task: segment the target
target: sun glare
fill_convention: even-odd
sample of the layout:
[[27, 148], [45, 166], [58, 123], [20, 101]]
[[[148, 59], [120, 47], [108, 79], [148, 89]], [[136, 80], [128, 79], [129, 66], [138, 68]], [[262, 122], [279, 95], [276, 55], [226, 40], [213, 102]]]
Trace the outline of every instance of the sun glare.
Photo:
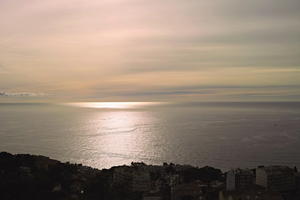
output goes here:
[[67, 105], [75, 106], [79, 107], [88, 108], [94, 108], [111, 109], [128, 109], [139, 108], [149, 106], [158, 105], [163, 103], [161, 102], [80, 102], [76, 103], [68, 103]]

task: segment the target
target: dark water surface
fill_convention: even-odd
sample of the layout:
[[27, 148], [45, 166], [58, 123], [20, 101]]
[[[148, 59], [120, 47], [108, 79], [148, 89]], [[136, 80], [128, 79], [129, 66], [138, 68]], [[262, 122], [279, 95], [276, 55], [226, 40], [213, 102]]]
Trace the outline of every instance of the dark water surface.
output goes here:
[[95, 106], [40, 104], [2, 104], [0, 106], [0, 151], [7, 151], [13, 153], [25, 153], [46, 155], [58, 160], [76, 162], [99, 168], [107, 168], [115, 165], [128, 164], [133, 161], [141, 161], [151, 164], [162, 164], [162, 162], [171, 162], [183, 164], [190, 164], [200, 166], [208, 165], [223, 169], [238, 167], [253, 167], [258, 165], [275, 164], [287, 165], [300, 167], [300, 103], [210, 103], [154, 104], [150, 106], [142, 104], [136, 107], [132, 104], [120, 104], [109, 103], [99, 106]]

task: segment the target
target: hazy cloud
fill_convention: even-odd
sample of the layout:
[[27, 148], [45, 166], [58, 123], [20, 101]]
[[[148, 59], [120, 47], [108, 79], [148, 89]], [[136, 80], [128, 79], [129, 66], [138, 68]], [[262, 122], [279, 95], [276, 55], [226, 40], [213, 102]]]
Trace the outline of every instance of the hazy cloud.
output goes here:
[[34, 97], [45, 96], [48, 94], [40, 93], [24, 92], [0, 92], [0, 96], [9, 97]]
[[[201, 1], [197, 0], [100, 0], [50, 0], [36, 1], [0, 0], [0, 87], [6, 91], [30, 91], [27, 93], [14, 96], [33, 96], [35, 90], [53, 94], [63, 100], [69, 98], [73, 99], [104, 98], [108, 100], [120, 100], [131, 97], [137, 100], [144, 98], [156, 99], [169, 97], [171, 99], [188, 97], [197, 99], [201, 96], [205, 97], [230, 96], [238, 99], [249, 98], [250, 95], [243, 95], [259, 90], [263, 92], [270, 91], [291, 99], [297, 98], [295, 85], [300, 85], [300, 38], [300, 2], [296, 0], [254, 0], [250, 1], [230, 0]], [[285, 85], [284, 89], [276, 86]], [[274, 98], [280, 99], [275, 93]]]

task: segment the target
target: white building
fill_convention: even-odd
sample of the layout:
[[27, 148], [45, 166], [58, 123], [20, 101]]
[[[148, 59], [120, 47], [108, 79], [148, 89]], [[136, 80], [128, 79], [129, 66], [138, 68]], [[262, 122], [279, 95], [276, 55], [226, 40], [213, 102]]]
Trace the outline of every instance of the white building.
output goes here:
[[295, 171], [291, 168], [283, 166], [271, 166], [267, 167], [258, 167], [256, 170], [256, 184], [264, 187], [268, 190], [275, 191], [287, 191], [295, 189]]
[[253, 171], [248, 169], [235, 169], [237, 170], [232, 170], [226, 173], [226, 190], [229, 191], [240, 190], [244, 190], [250, 187], [254, 184], [254, 180], [255, 176]]

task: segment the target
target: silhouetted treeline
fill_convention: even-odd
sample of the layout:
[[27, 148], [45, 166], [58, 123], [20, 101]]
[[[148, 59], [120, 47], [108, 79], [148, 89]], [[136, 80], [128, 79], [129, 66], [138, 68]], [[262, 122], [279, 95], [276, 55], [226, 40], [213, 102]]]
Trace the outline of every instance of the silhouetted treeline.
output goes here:
[[[118, 200], [122, 199], [127, 200], [142, 199], [143, 193], [130, 190], [127, 184], [115, 186], [113, 183], [113, 172], [115, 168], [100, 170], [78, 164], [63, 163], [43, 156], [37, 156], [26, 154], [21, 154], [13, 155], [9, 153], [3, 152], [0, 155], [0, 200], [19, 200], [17, 199], [44, 200], [87, 199]], [[174, 164], [165, 164], [162, 166], [155, 166], [162, 169], [155, 172], [150, 172], [150, 178], [154, 181], [158, 180], [165, 174], [180, 174], [183, 178], [183, 182], [191, 182], [195, 180], [211, 181], [224, 179], [220, 170], [209, 167], [200, 168], [188, 167], [178, 170]], [[130, 170], [135, 170], [136, 166], [119, 166], [118, 168], [126, 167]], [[167, 187], [165, 191], [169, 191]]]

